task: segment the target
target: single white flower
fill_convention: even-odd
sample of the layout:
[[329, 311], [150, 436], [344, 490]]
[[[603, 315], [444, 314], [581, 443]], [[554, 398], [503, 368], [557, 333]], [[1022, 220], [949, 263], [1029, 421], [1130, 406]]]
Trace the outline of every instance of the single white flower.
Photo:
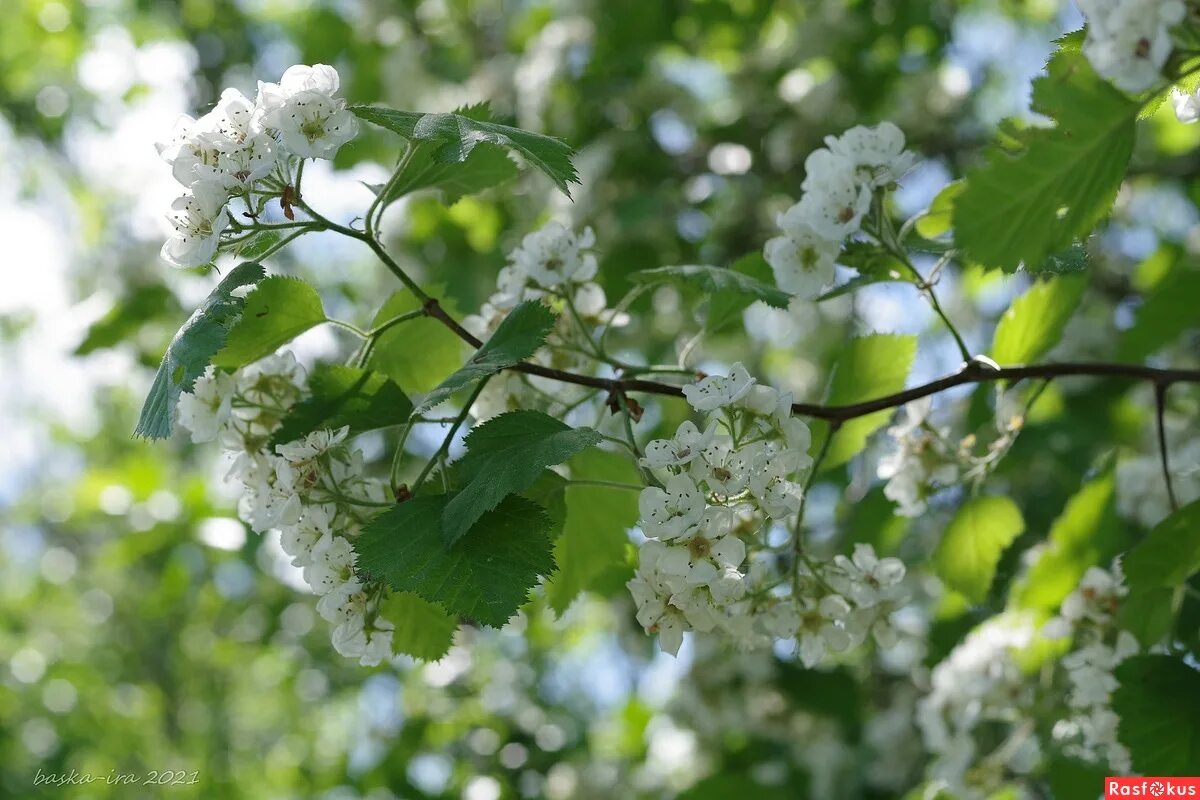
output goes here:
[[646, 487], [639, 496], [640, 527], [647, 536], [669, 539], [675, 538], [700, 521], [704, 513], [705, 501], [692, 480], [686, 475], [675, 475], [668, 480], [664, 490], [657, 487]]
[[732, 441], [725, 436], [715, 439], [702, 449], [697, 459], [691, 462], [689, 469], [694, 480], [707, 486], [708, 491], [720, 496], [729, 497], [738, 494], [746, 489], [750, 472], [752, 452], [733, 450]]
[[790, 480], [808, 458], [797, 451], [788, 450], [778, 451], [772, 447], [762, 447], [757, 450], [757, 454], [751, 463], [749, 487], [764, 512], [769, 516], [776, 519], [784, 518], [799, 511], [803, 494], [803, 486]]
[[741, 363], [737, 362], [732, 367], [728, 376], [709, 375], [696, 383], [685, 385], [682, 390], [685, 397], [691, 406], [698, 411], [712, 411], [725, 406], [733, 405], [749, 393], [756, 381], [746, 370]]
[[282, 145], [290, 153], [303, 158], [332, 159], [339, 148], [357, 135], [358, 125], [355, 116], [346, 107], [344, 101], [316, 91], [301, 91], [289, 97], [283, 104], [263, 116], [263, 125], [279, 131]]
[[715, 438], [718, 423], [713, 419], [704, 431], [700, 431], [694, 423], [687, 421], [681, 423], [672, 439], [660, 439], [649, 442], [644, 449], [644, 456], [641, 460], [642, 465], [655, 469], [684, 466], [694, 461]]
[[892, 557], [878, 558], [872, 545], [861, 543], [855, 545], [852, 559], [841, 555], [835, 556], [833, 563], [836, 569], [830, 570], [826, 578], [837, 590], [851, 599], [860, 607], [869, 608], [878, 604], [898, 601], [905, 595], [901, 584], [907, 571], [902, 560]]
[[882, 187], [896, 182], [914, 165], [915, 159], [913, 154], [905, 151], [905, 136], [895, 124], [886, 121], [874, 127], [856, 126], [846, 131], [839, 137], [826, 137], [826, 144], [831, 152], [842, 157], [851, 163], [857, 176], [873, 187]]
[[360, 616], [365, 612], [366, 598], [362, 584], [358, 581], [353, 579], [335, 587], [319, 599], [316, 607], [319, 615], [328, 622], [338, 624], [348, 621]]
[[657, 567], [664, 574], [681, 578], [687, 587], [706, 586], [720, 578], [725, 568], [738, 568], [746, 558], [746, 545], [739, 537], [728, 535], [732, 527], [732, 512], [723, 507], [714, 506], [706, 509], [702, 521], [688, 529], [668, 546], [658, 558]]
[[294, 65], [284, 72], [279, 83], [259, 82], [256, 109], [256, 115], [261, 118], [283, 106], [290, 99], [301, 92], [313, 92], [332, 98], [340, 86], [340, 79], [336, 69], [328, 65], [316, 64], [311, 66], [305, 65]]
[[313, 550], [324, 535], [333, 535], [333, 523], [338, 510], [334, 504], [306, 505], [301, 517], [295, 524], [282, 526], [280, 544], [285, 553], [293, 558], [293, 566], [304, 567], [311, 563]]
[[509, 254], [509, 260], [516, 269], [544, 288], [552, 288], [568, 283], [582, 283], [592, 280], [597, 272], [597, 261], [595, 255], [586, 251], [595, 245], [595, 234], [589, 226], [579, 236], [561, 224], [551, 221], [539, 230], [526, 235], [519, 246]]
[[191, 431], [191, 441], [195, 443], [214, 441], [232, 414], [232, 399], [236, 389], [236, 384], [232, 375], [209, 366], [204, 374], [195, 381], [192, 391], [181, 394], [177, 405], [178, 423]]
[[230, 220], [225, 204], [228, 198], [224, 188], [218, 183], [211, 181], [196, 181], [192, 186], [192, 191], [177, 198], [172, 204], [172, 212], [167, 218], [173, 230], [161, 250], [161, 257], [172, 265], [179, 267], [199, 266], [210, 262], [216, 254], [221, 234], [228, 225]]
[[340, 536], [325, 533], [313, 548], [311, 562], [303, 568], [303, 578], [317, 595], [323, 595], [354, 578], [353, 567], [355, 560], [355, 555], [349, 541]]
[[872, 193], [869, 186], [858, 182], [853, 173], [834, 173], [822, 178], [820, 182], [802, 196], [795, 213], [800, 220], [814, 231], [817, 236], [840, 242], [860, 229], [863, 218], [870, 208]]
[[823, 289], [833, 283], [836, 273], [836, 260], [841, 247], [840, 240], [831, 240], [820, 237], [810, 229], [806, 228], [807, 232], [796, 238], [790, 235], [771, 238], [765, 243], [763, 256], [772, 269], [776, 285], [783, 291], [805, 300], [817, 298]]
[[285, 460], [294, 464], [300, 464], [310, 461], [323, 455], [344, 442], [348, 434], [349, 425], [336, 430], [326, 429], [319, 429], [308, 434], [302, 439], [285, 444], [276, 445], [276, 452]]

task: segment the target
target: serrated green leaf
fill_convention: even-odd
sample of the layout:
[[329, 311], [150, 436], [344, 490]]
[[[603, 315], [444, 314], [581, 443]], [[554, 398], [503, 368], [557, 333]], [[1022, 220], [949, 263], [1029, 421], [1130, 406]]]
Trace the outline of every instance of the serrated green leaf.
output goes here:
[[435, 146], [432, 160], [444, 163], [465, 162], [478, 144], [487, 143], [514, 150], [553, 180], [557, 187], [569, 197], [568, 183], [579, 183], [572, 159], [574, 152], [571, 147], [561, 140], [517, 128], [491, 122], [484, 106], [460, 113], [444, 113], [440, 114], [400, 111], [379, 107], [351, 106], [350, 110], [360, 118], [390, 130], [414, 142], [428, 142]]
[[[750, 294], [735, 292], [723, 292], [710, 295], [705, 325], [707, 331], [712, 332], [720, 330], [732, 323], [740, 321], [743, 311], [755, 302], [757, 298]], [[774, 280], [772, 270], [760, 253], [752, 253], [739, 258], [728, 269], [767, 286], [773, 286]]]
[[395, 626], [392, 642], [395, 650], [421, 660], [428, 661], [438, 660], [448, 652], [458, 625], [458, 620], [439, 605], [428, 601], [411, 592], [393, 592], [383, 601], [380, 611], [382, 616]]
[[281, 276], [270, 276], [259, 282], [255, 290], [246, 297], [244, 311], [239, 319], [230, 330], [224, 347], [213, 359], [213, 363], [221, 368], [232, 369], [248, 364], [273, 353], [282, 345], [326, 320], [320, 297], [312, 286], [297, 278]]
[[461, 198], [505, 183], [518, 175], [518, 169], [502, 148], [486, 143], [476, 145], [464, 162], [437, 161], [434, 157], [437, 146], [427, 142], [418, 142], [403, 171], [389, 191], [384, 203], [390, 203], [399, 198], [420, 190], [429, 189], [440, 191], [444, 204], [451, 205]]
[[1174, 341], [1187, 330], [1200, 328], [1200, 303], [1196, 302], [1200, 295], [1200, 270], [1177, 268], [1160, 282], [1137, 310], [1134, 324], [1120, 335], [1118, 346], [1119, 357], [1123, 360], [1141, 361]]
[[[394, 326], [379, 335], [368, 363], [371, 368], [385, 374], [399, 385], [412, 392], [428, 392], [461, 364], [465, 348], [463, 342], [443, 324], [433, 318], [419, 317]], [[409, 291], [395, 292], [382, 306], [371, 323], [376, 328], [394, 317], [420, 309], [422, 304]], [[438, 299], [445, 310], [454, 317], [458, 311], [452, 302], [444, 298], [440, 290], [430, 290], [430, 294]]]
[[1086, 483], [1071, 497], [1063, 511], [1051, 526], [1045, 547], [1023, 577], [1014, 583], [1010, 596], [1013, 607], [1049, 611], [1055, 611], [1067, 595], [1073, 591], [1088, 568], [1097, 565], [1106, 565], [1119, 548], [1120, 530], [1115, 504], [1115, 471], [1110, 467], [1094, 479]]
[[709, 294], [734, 293], [743, 295], [752, 301], [760, 300], [776, 308], [786, 309], [791, 298], [788, 294], [770, 284], [734, 269], [707, 265], [681, 265], [642, 270], [630, 274], [629, 279], [634, 283], [652, 285], [662, 283], [673, 283], [679, 285], [691, 285]]
[[315, 367], [309, 377], [310, 396], [294, 405], [271, 438], [272, 445], [296, 440], [319, 428], [335, 429], [348, 426], [352, 435], [406, 422], [411, 414], [413, 406], [410, 400], [396, 384], [381, 373], [338, 364], [321, 363]]
[[537, 301], [525, 301], [520, 304], [502, 321], [493, 335], [468, 360], [465, 364], [428, 394], [417, 408], [417, 412], [421, 413], [445, 401], [455, 393], [501, 370], [512, 366], [533, 355], [544, 342], [555, 323], [556, 317], [549, 308]]
[[258, 283], [265, 273], [261, 265], [247, 262], [239, 265], [230, 271], [178, 331], [167, 349], [143, 406], [134, 435], [153, 439], [164, 438], [171, 434], [175, 409], [181, 392], [192, 390], [196, 379], [202, 375], [213, 357], [225, 344], [228, 331], [242, 315], [245, 300], [232, 294], [237, 288]]
[[985, 164], [967, 173], [967, 187], [954, 203], [955, 242], [973, 260], [987, 266], [1015, 270], [1021, 263], [1039, 265], [1046, 257], [1088, 233], [1109, 210], [1125, 173], [1135, 139], [1135, 120], [1140, 106], [1096, 75], [1080, 52], [1066, 47], [1050, 60], [1047, 75], [1033, 82], [1033, 109], [1055, 120], [1055, 127], [1024, 132], [1024, 149], [1015, 156], [994, 147]]
[[456, 463], [465, 485], [448, 503], [442, 517], [442, 533], [447, 543], [452, 544], [462, 537], [484, 513], [496, 507], [505, 496], [527, 490], [539, 479], [546, 468], [557, 465], [602, 441], [600, 434], [590, 428], [572, 428], [542, 412], [523, 410], [502, 414], [473, 429], [464, 441], [468, 452]]
[[[635, 525], [638, 517], [638, 493], [623, 489], [591, 485], [570, 485], [565, 490], [566, 520], [562, 535], [555, 541], [554, 552], [557, 569], [547, 580], [546, 593], [551, 608], [559, 615], [565, 612], [577, 595], [584, 591], [595, 591], [602, 585], [622, 585], [632, 572], [624, 557], [628, 540], [628, 530]], [[637, 484], [641, 482], [640, 475], [627, 457], [610, 451], [587, 450], [568, 462], [572, 479]]]
[[[904, 387], [916, 350], [916, 336], [889, 334], [874, 334], [850, 340], [842, 350], [834, 371], [825, 402], [830, 405], [846, 405], [862, 402], [901, 391]], [[869, 436], [887, 421], [891, 412], [885, 410], [846, 421], [835, 434], [823, 465], [826, 469], [843, 465], [863, 449]], [[829, 423], [817, 422], [813, 426], [813, 442], [821, 442]]]
[[1009, 498], [1001, 496], [981, 496], [969, 500], [961, 507], [944, 532], [933, 558], [936, 572], [947, 585], [977, 603], [985, 599], [992, 583], [1001, 555], [1024, 529], [1024, 521], [1019, 509]]
[[1157, 524], [1144, 539], [1129, 551], [1122, 562], [1127, 584], [1132, 587], [1178, 587], [1191, 576], [1200, 570], [1200, 499], [1181, 508]]
[[1001, 318], [994, 336], [991, 356], [1001, 365], [1019, 365], [1033, 362], [1050, 350], [1060, 339], [1067, 323], [1077, 307], [1086, 286], [1086, 280], [1081, 276], [1060, 276], [1037, 282], [1027, 291], [1015, 300]]
[[538, 576], [550, 574], [553, 567], [551, 543], [546, 533], [550, 523], [544, 511], [531, 501], [511, 495], [495, 509], [485, 514], [463, 538], [448, 548], [440, 532], [440, 519], [449, 499], [447, 495], [419, 496], [393, 507], [366, 525], [354, 545], [358, 554], [357, 569], [384, 580], [393, 590], [411, 592], [453, 613], [492, 627], [502, 627], [525, 601]]
[[952, 218], [955, 201], [967, 186], [963, 180], [948, 183], [933, 199], [926, 214], [917, 220], [914, 227], [918, 234], [928, 239], [935, 239], [952, 230]]
[[1112, 698], [1113, 711], [1119, 716], [1118, 740], [1129, 749], [1134, 770], [1145, 775], [1194, 775], [1200, 766], [1200, 672], [1177, 657], [1165, 655], [1143, 655], [1130, 658], [1118, 666], [1114, 673], [1120, 684]]

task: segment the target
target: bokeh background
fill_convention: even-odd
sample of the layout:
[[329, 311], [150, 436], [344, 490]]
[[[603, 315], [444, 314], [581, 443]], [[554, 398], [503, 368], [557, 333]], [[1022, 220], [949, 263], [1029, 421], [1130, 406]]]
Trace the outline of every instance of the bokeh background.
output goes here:
[[[434, 197], [413, 197], [388, 211], [388, 245], [465, 314], [487, 297], [507, 251], [548, 217], [595, 227], [609, 299], [623, 295], [629, 271], [675, 263], [727, 263], [762, 246], [777, 213], [798, 195], [802, 160], [825, 136], [857, 123], [896, 121], [923, 159], [895, 198], [898, 215], [914, 214], [976, 158], [1002, 118], [1028, 119], [1029, 86], [1059, 35], [1080, 25], [1074, 7], [1054, 0], [963, 2], [916, 0], [180, 0], [3, 0], [0, 27], [0, 631], [0, 797], [406, 798], [599, 797], [890, 796], [850, 766], [871, 744], [841, 687], [796, 682], [774, 655], [730, 658], [688, 641], [679, 659], [662, 656], [637, 627], [620, 587], [581, 599], [559, 620], [536, 600], [505, 632], [465, 629], [443, 661], [361, 669], [333, 654], [325, 625], [274, 541], [243, 530], [212, 448], [131, 439], [137, 408], [168, 339], [215, 279], [197, 271], [173, 271], [158, 260], [165, 208], [179, 190], [153, 148], [181, 113], [204, 112], [230, 84], [248, 93], [295, 62], [335, 64], [350, 101], [437, 112], [488, 99], [498, 115], [575, 145], [582, 181], [570, 202], [539, 175], [446, 208]], [[1108, 356], [1143, 298], [1172, 279], [1197, 282], [1187, 255], [1200, 243], [1193, 156], [1198, 130], [1176, 124], [1166, 111], [1144, 124], [1133, 171], [1111, 223], [1094, 243], [1090, 290], [1057, 355]], [[1023, 496], [1030, 535], [1041, 535], [1089, 467], [1116, 448], [1121, 460], [1122, 511], [1131, 526], [1153, 524], [1166, 510], [1153, 450], [1150, 395], [1129, 387], [1081, 382], [1052, 387], [998, 478]], [[746, 310], [746, 330], [707, 341], [703, 357], [715, 365], [739, 358], [801, 397], [818, 399], [839, 345], [850, 332], [891, 331], [922, 334], [914, 383], [956, 368], [958, 353], [911, 285], [881, 284], [825, 304]], [[318, 235], [271, 265], [317, 284], [332, 315], [366, 325], [391, 280], [355, 243]], [[810, 514], [829, 549], [853, 540], [900, 541], [906, 525], [887, 513], [868, 458], [815, 486]], [[398, 154], [397, 140], [370, 130], [306, 174], [306, 197], [334, 219], [351, 219]], [[997, 317], [1028, 282], [962, 265], [947, 271], [938, 292], [972, 346], [985, 351]], [[696, 299], [665, 288], [639, 304], [625, 344], [668, 359], [696, 327]], [[1200, 494], [1195, 390], [1176, 389], [1168, 421], [1180, 495]], [[198, 783], [175, 787], [106, 786], [110, 773], [197, 772]], [[349, 344], [324, 328], [297, 342], [302, 359], [332, 357]], [[971, 619], [936, 621], [927, 659], [936, 660], [970, 627]], [[1197, 341], [1186, 337], [1140, 355], [1194, 365]], [[87, 787], [34, 786], [36, 774], [72, 771], [101, 777]], [[365, 440], [368, 457], [381, 458], [386, 439]], [[652, 409], [639, 433], [648, 436], [662, 415]], [[918, 764], [919, 752], [899, 756], [899, 771]]]

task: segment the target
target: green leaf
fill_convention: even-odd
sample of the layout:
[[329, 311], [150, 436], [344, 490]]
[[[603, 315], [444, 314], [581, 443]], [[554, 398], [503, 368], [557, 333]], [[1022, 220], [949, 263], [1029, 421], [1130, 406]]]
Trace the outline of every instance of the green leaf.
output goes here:
[[[435, 160], [436, 145], [426, 142], [418, 142], [403, 171], [392, 186], [384, 202], [390, 203], [402, 196], [424, 189], [439, 190], [445, 205], [451, 205], [459, 199], [508, 182], [518, 176], [518, 168], [502, 148], [484, 142], [475, 146], [464, 162], [444, 162]], [[381, 187], [371, 187], [378, 193]]]
[[282, 236], [277, 230], [264, 230], [240, 245], [237, 250], [238, 257], [250, 260], [257, 259], [267, 252], [282, 240]]
[[[737, 292], [721, 292], [710, 295], [705, 327], [710, 332], [715, 332], [733, 323], [741, 321], [742, 312], [758, 299], [752, 294]], [[729, 270], [768, 287], [773, 287], [774, 281], [772, 270], [760, 253], [751, 253], [740, 258], [730, 266]]]
[[[901, 391], [904, 387], [916, 350], [916, 337], [907, 335], [874, 334], [850, 340], [843, 349], [834, 370], [826, 400], [829, 405], [847, 405], [862, 402]], [[824, 469], [843, 465], [863, 449], [869, 436], [888, 421], [891, 411], [885, 410], [846, 421], [835, 434], [824, 463]], [[820, 422], [813, 425], [813, 442], [821, 442], [829, 423]]]
[[[461, 339], [440, 322], [432, 318], [419, 317], [394, 326], [380, 334], [368, 363], [371, 368], [385, 374], [399, 385], [412, 392], [428, 392], [460, 365], [465, 348]], [[410, 292], [402, 291], [393, 294], [382, 306], [372, 322], [372, 327], [376, 327], [393, 318], [419, 309], [422, 305]], [[443, 298], [441, 291], [430, 291], [453, 317], [458, 314], [452, 302]]]
[[1132, 587], [1163, 587], [1174, 588], [1183, 584], [1187, 579], [1200, 570], [1200, 499], [1181, 508], [1156, 525], [1145, 538], [1129, 551], [1122, 562], [1127, 584]]
[[492, 337], [479, 348], [464, 365], [428, 394], [417, 408], [417, 412], [421, 413], [440, 404], [457, 392], [501, 370], [512, 366], [533, 355], [544, 342], [555, 323], [556, 317], [549, 308], [537, 301], [525, 301], [516, 307], [500, 324]]
[[950, 183], [943, 188], [933, 199], [926, 214], [917, 220], [914, 227], [918, 234], [928, 239], [935, 239], [951, 230], [954, 205], [957, 198], [965, 189], [966, 185], [964, 181], [959, 180]]
[[1024, 529], [1024, 522], [1020, 511], [1012, 500], [1003, 496], [983, 496], [970, 499], [962, 506], [947, 527], [933, 557], [936, 572], [948, 586], [958, 591], [976, 603], [982, 602], [986, 598], [1002, 553]]
[[1033, 362], [1050, 350], [1059, 340], [1067, 323], [1078, 305], [1086, 285], [1084, 276], [1060, 276], [1037, 282], [1026, 292], [1015, 300], [1001, 318], [994, 336], [992, 356], [1000, 365], [1019, 365]]
[[282, 276], [270, 276], [259, 282], [257, 288], [246, 297], [244, 313], [229, 332], [225, 346], [212, 360], [216, 366], [232, 369], [251, 363], [274, 352], [282, 345], [327, 319], [320, 298], [314, 288], [300, 279]]
[[1194, 775], [1200, 765], [1200, 672], [1177, 657], [1165, 655], [1143, 655], [1130, 658], [1117, 667], [1114, 674], [1120, 685], [1113, 694], [1113, 709], [1119, 717], [1118, 740], [1129, 749], [1134, 770], [1145, 775]]
[[666, 283], [695, 286], [706, 294], [718, 295], [724, 293], [740, 294], [751, 301], [760, 300], [776, 308], [787, 309], [790, 295], [774, 286], [735, 269], [706, 265], [684, 265], [680, 266], [668, 266], [634, 272], [628, 276], [633, 283], [651, 285]]
[[1013, 584], [1010, 603], [1015, 607], [1050, 611], [1056, 610], [1067, 595], [1073, 591], [1088, 568], [1095, 565], [1106, 564], [1118, 550], [1121, 531], [1116, 513], [1114, 470], [1110, 467], [1097, 477], [1086, 483], [1071, 497], [1063, 511], [1050, 528], [1045, 547], [1023, 577]]
[[435, 146], [433, 161], [440, 163], [465, 162], [478, 144], [487, 143], [514, 150], [553, 180], [557, 187], [569, 197], [568, 182], [579, 183], [572, 159], [574, 152], [570, 146], [558, 139], [492, 122], [486, 106], [477, 106], [459, 113], [430, 114], [395, 110], [381, 107], [351, 106], [350, 110], [361, 119], [388, 129], [414, 142], [427, 142]]
[[393, 645], [396, 650], [425, 661], [436, 661], [448, 652], [458, 625], [457, 619], [448, 613], [440, 606], [409, 592], [393, 592], [382, 602], [381, 614], [385, 619], [394, 624]]
[[1200, 328], [1200, 305], [1196, 302], [1200, 294], [1200, 271], [1178, 267], [1160, 282], [1137, 310], [1134, 324], [1120, 335], [1118, 346], [1119, 358], [1128, 361], [1141, 361], [1175, 340], [1187, 330]]
[[1048, 75], [1033, 82], [1033, 109], [1057, 122], [1053, 128], [1028, 130], [1023, 137], [1024, 149], [1015, 156], [994, 147], [985, 164], [967, 173], [967, 187], [955, 201], [953, 216], [956, 243], [970, 258], [986, 266], [1014, 270], [1022, 263], [1036, 265], [1090, 231], [1109, 210], [1125, 173], [1135, 139], [1135, 120], [1140, 106], [1097, 76], [1079, 51], [1068, 46], [1054, 56], [1048, 66]]
[[[554, 552], [557, 568], [547, 581], [546, 592], [550, 606], [559, 615], [564, 613], [576, 596], [583, 591], [596, 591], [602, 586], [622, 585], [633, 572], [625, 560], [629, 529], [635, 525], [638, 517], [638, 493], [623, 489], [591, 485], [568, 485], [565, 490], [566, 520], [561, 536], [555, 541]], [[601, 450], [587, 450], [569, 461], [570, 475], [577, 480], [597, 480], [636, 484], [642, 480], [631, 460], [619, 453]]]
[[572, 428], [542, 412], [523, 410], [502, 414], [473, 429], [464, 441], [468, 451], [456, 464], [466, 484], [448, 503], [442, 517], [442, 531], [447, 543], [452, 544], [462, 537], [485, 512], [495, 508], [504, 497], [527, 490], [539, 479], [546, 468], [559, 464], [602, 441], [601, 435], [591, 428]]
[[381, 373], [337, 364], [322, 363], [315, 367], [309, 377], [310, 396], [294, 405], [271, 438], [272, 445], [294, 441], [317, 429], [336, 429], [349, 425], [351, 435], [407, 422], [413, 407], [410, 400], [396, 384]]
[[154, 439], [164, 438], [171, 434], [175, 409], [181, 392], [191, 390], [197, 378], [202, 375], [213, 357], [225, 343], [228, 332], [242, 314], [245, 300], [232, 294], [235, 289], [257, 283], [265, 273], [261, 265], [247, 262], [240, 264], [230, 271], [178, 331], [165, 353], [142, 409], [134, 435]]
[[440, 519], [449, 500], [447, 495], [417, 496], [384, 512], [366, 526], [354, 544], [358, 555], [357, 567], [363, 572], [383, 579], [393, 590], [411, 592], [456, 614], [492, 627], [501, 627], [520, 608], [539, 575], [547, 575], [552, 571], [551, 543], [546, 534], [550, 522], [544, 511], [532, 502], [516, 496], [507, 497], [496, 509], [485, 514], [466, 536], [448, 548], [440, 532]]

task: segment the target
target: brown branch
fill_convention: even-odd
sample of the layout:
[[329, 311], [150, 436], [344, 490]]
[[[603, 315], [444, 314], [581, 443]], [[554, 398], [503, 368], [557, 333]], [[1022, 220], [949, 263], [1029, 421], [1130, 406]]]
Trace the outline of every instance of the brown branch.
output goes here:
[[[1104, 362], [1065, 362], [994, 368], [972, 360], [958, 372], [904, 391], [856, 404], [834, 406], [796, 402], [792, 407], [794, 414], [839, 422], [898, 407], [912, 401], [962, 385], [999, 381], [1018, 381], [1031, 378], [1048, 379], [1073, 376], [1102, 377], [1150, 381], [1163, 391], [1175, 382], [1200, 383], [1200, 370], [1154, 368], [1142, 365]], [[635, 392], [677, 397], [683, 396], [682, 387], [660, 382], [631, 378], [600, 378], [523, 362], [511, 368], [516, 371], [559, 381], [618, 393]], [[436, 299], [430, 299], [423, 305], [427, 315], [440, 321], [471, 346], [478, 348], [483, 343], [446, 313]]]

